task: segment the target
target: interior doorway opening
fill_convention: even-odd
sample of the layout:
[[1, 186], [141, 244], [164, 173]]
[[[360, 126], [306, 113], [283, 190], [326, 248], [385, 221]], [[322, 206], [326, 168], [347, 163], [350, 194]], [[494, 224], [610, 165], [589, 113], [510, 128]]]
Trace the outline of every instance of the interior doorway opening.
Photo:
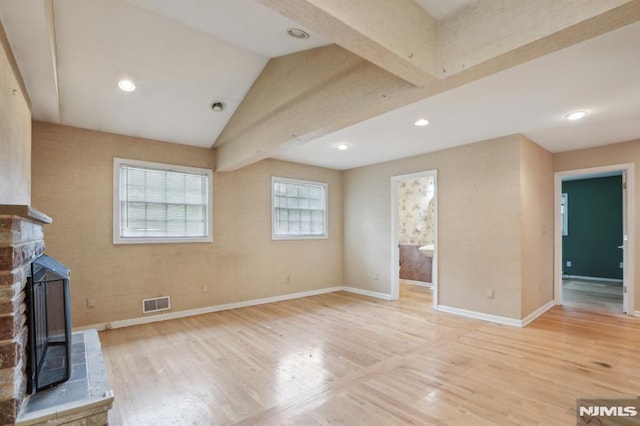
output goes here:
[[391, 283], [391, 295], [394, 300], [400, 299], [401, 288], [405, 291], [432, 291], [434, 307], [436, 305], [437, 295], [437, 174], [435, 170], [421, 172], [391, 177], [392, 192], [391, 203], [392, 207], [392, 240], [391, 254], [392, 258]]
[[633, 163], [555, 173], [556, 224], [555, 231], [555, 303], [585, 309], [634, 314], [633, 258], [635, 245], [634, 238], [634, 213], [635, 207], [633, 183], [634, 170]]

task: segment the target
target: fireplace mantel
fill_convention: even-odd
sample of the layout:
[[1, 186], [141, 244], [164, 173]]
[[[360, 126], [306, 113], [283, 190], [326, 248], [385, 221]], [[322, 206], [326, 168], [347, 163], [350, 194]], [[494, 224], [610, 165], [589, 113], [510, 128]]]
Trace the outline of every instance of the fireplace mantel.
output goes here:
[[0, 205], [0, 216], [15, 216], [38, 222], [44, 224], [52, 224], [52, 218], [36, 209], [30, 206], [24, 205]]

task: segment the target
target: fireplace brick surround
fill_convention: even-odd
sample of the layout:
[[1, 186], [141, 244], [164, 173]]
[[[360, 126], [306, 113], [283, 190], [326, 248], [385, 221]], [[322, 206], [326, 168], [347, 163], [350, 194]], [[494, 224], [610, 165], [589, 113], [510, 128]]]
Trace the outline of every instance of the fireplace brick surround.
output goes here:
[[13, 424], [16, 420], [26, 389], [26, 347], [27, 337], [25, 288], [29, 269], [32, 262], [45, 251], [43, 225], [51, 223], [51, 218], [29, 206], [7, 205], [0, 205], [0, 425]]
[[89, 425], [99, 426], [108, 424], [108, 413], [114, 401], [113, 393], [110, 389], [97, 330], [87, 330], [72, 334], [72, 377], [66, 382], [32, 395], [27, 394], [27, 379], [26, 375], [27, 353], [26, 349], [28, 333], [27, 325], [25, 289], [32, 262], [45, 252], [43, 225], [53, 223], [50, 217], [28, 206], [0, 205], [0, 425], [18, 425], [22, 426]]

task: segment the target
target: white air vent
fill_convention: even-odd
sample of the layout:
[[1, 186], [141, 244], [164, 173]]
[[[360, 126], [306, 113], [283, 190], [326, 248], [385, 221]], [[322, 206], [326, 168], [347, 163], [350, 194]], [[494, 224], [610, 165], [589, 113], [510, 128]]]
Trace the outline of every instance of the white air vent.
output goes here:
[[170, 308], [170, 296], [161, 296], [163, 297], [151, 298], [142, 300], [142, 305], [143, 313], [147, 313], [154, 312], [169, 310]]

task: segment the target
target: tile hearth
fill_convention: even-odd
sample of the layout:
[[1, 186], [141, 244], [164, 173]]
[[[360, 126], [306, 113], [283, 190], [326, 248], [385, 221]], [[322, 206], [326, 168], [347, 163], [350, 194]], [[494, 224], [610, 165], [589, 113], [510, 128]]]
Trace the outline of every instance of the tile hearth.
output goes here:
[[72, 370], [69, 381], [26, 397], [16, 421], [16, 426], [36, 425], [41, 424], [54, 425], [80, 421], [84, 424], [93, 425], [106, 425], [108, 421], [108, 411], [111, 407], [113, 402], [113, 393], [109, 387], [106, 370], [102, 356], [101, 347], [98, 335], [94, 329], [72, 334]]

